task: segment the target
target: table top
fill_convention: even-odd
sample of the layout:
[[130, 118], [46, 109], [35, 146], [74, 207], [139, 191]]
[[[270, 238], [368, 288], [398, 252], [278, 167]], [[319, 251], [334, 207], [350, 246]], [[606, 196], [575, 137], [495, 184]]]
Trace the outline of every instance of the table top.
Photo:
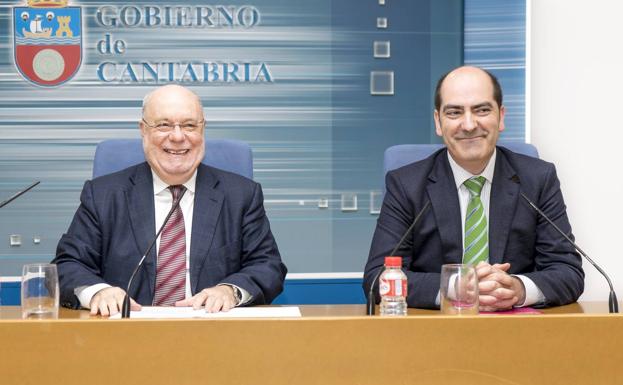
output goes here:
[[[544, 310], [542, 314], [510, 315], [444, 316], [439, 311], [410, 309], [407, 317], [365, 317], [365, 305], [300, 305], [302, 318], [208, 319], [145, 319], [109, 320], [99, 316], [90, 316], [88, 311], [63, 309], [56, 320], [22, 320], [19, 307], [0, 307], [0, 361], [4, 364], [0, 383], [27, 385], [48, 384], [77, 385], [107, 385], [122, 378], [124, 383], [142, 385], [248, 384], [263, 383], [274, 385], [361, 384], [466, 384], [489, 385], [510, 384], [620, 384], [620, 364], [623, 360], [623, 317], [608, 314], [607, 302], [582, 302]], [[450, 358], [455, 350], [462, 353], [460, 357]]]
[[[299, 305], [300, 310], [303, 318], [313, 318], [330, 317], [328, 318], [361, 317], [366, 318], [365, 305]], [[545, 316], [556, 315], [576, 315], [580, 314], [603, 315], [608, 315], [608, 304], [605, 302], [579, 302], [563, 306], [544, 309], [540, 309]], [[74, 310], [61, 308], [59, 314], [59, 320], [101, 320], [105, 318], [100, 316], [91, 316], [88, 310]], [[19, 306], [0, 306], [0, 322], [5, 321], [21, 319], [21, 312]], [[415, 317], [424, 317], [428, 316], [439, 317], [444, 316], [437, 310], [416, 309], [408, 308], [408, 315]], [[516, 317], [522, 315], [498, 315], [494, 314], [493, 317]], [[478, 317], [482, 317], [486, 315], [479, 315]]]

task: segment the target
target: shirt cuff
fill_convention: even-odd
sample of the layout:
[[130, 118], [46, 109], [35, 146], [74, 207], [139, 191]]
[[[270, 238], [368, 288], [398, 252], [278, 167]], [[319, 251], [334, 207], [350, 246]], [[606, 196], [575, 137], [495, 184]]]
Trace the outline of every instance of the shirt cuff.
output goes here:
[[111, 285], [104, 283], [100, 283], [95, 285], [87, 286], [81, 286], [74, 289], [74, 293], [79, 300], [82, 307], [86, 309], [90, 309], [90, 303], [92, 298], [96, 293], [105, 288], [111, 287]]
[[522, 281], [525, 289], [525, 299], [523, 303], [513, 306], [516, 307], [525, 307], [537, 304], [541, 304], [545, 302], [545, 297], [542, 292], [534, 282], [529, 278], [523, 275], [512, 275]]
[[[448, 282], [448, 290], [447, 294], [448, 298], [452, 299], [456, 298], [456, 292], [455, 287], [457, 276], [457, 274], [453, 274], [449, 277]], [[437, 295], [435, 300], [435, 304], [436, 306], [440, 306], [440, 290]]]

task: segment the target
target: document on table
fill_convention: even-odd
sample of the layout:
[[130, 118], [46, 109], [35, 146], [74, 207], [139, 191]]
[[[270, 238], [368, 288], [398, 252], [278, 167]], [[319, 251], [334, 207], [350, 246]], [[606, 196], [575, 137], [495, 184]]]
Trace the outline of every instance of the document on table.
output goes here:
[[[191, 307], [155, 307], [143, 306], [140, 311], [131, 311], [130, 318], [135, 319], [181, 319], [204, 318], [208, 319], [231, 318], [284, 318], [301, 317], [300, 309], [296, 306], [256, 307], [243, 307], [231, 309], [227, 312], [208, 313], [203, 309], [195, 310]], [[121, 315], [119, 313], [109, 318], [112, 319], [120, 319]]]

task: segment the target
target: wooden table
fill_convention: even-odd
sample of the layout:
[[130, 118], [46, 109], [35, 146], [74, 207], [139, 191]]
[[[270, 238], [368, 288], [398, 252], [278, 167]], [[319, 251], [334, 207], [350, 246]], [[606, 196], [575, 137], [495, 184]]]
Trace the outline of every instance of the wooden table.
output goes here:
[[547, 310], [541, 315], [486, 315], [463, 317], [442, 316], [436, 311], [410, 309], [408, 318], [364, 317], [364, 305], [301, 306], [302, 319], [148, 320], [111, 320], [89, 316], [88, 312], [63, 309], [58, 320], [21, 320], [19, 307], [0, 307], [0, 384], [7, 384], [350, 384], [621, 384], [623, 380], [617, 369], [623, 364], [623, 316], [607, 314], [606, 302], [574, 304]]

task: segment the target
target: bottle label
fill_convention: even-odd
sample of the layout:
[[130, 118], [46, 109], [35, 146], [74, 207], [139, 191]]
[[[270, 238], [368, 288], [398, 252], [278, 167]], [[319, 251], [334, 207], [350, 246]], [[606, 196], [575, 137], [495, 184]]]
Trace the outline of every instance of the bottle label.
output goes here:
[[407, 284], [406, 280], [402, 279], [387, 279], [381, 278], [379, 284], [379, 291], [381, 296], [402, 296], [407, 297]]

